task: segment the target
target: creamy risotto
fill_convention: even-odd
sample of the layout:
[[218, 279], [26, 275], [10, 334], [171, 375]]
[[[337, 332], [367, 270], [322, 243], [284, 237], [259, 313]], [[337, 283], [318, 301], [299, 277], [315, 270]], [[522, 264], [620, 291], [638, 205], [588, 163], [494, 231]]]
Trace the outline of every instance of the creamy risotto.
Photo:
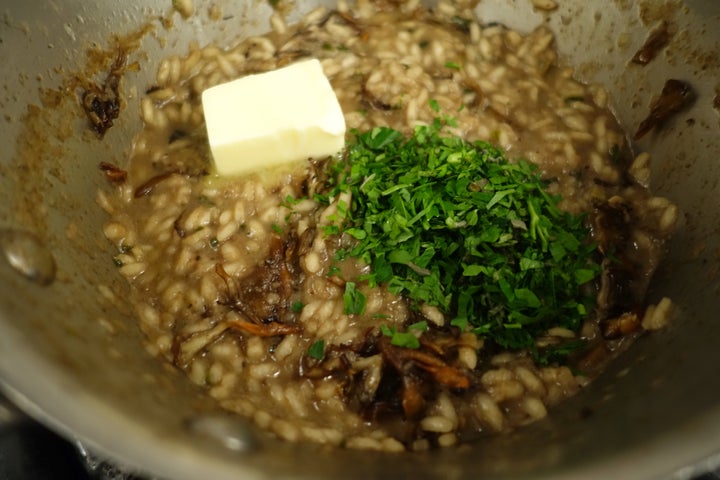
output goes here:
[[[679, 214], [672, 202], [648, 193], [649, 159], [645, 153], [634, 157], [608, 106], [608, 94], [599, 86], [582, 84], [573, 78], [573, 70], [558, 63], [551, 32], [543, 28], [524, 34], [475, 18], [471, 10], [441, 1], [432, 12], [409, 2], [398, 8], [394, 3], [360, 1], [350, 6], [341, 1], [336, 10], [317, 8], [295, 25], [287, 25], [277, 13], [271, 18], [272, 33], [223, 46], [191, 46], [187, 56], [166, 58], [140, 106], [145, 126], [135, 139], [128, 164], [121, 169], [104, 165], [114, 187], [99, 192], [99, 204], [110, 214], [103, 233], [119, 250], [113, 261], [132, 286], [130, 298], [152, 353], [178, 367], [226, 408], [289, 441], [307, 441], [353, 448], [398, 451], [445, 447], [483, 435], [507, 431], [545, 417], [550, 409], [585, 386], [617, 351], [642, 332], [662, 327], [670, 314], [670, 300], [644, 308], [643, 296]], [[213, 177], [200, 97], [204, 89], [247, 74], [268, 71], [304, 58], [319, 58], [343, 109], [348, 126], [362, 132], [384, 125], [409, 136], [417, 125], [429, 125], [439, 116], [452, 119], [443, 134], [496, 144], [512, 163], [522, 158], [537, 166], [550, 195], [561, 195], [559, 209], [572, 214], [584, 214], [599, 273], [582, 288], [596, 301], [576, 328], [550, 321], [530, 348], [506, 348], [474, 327], [453, 321], [456, 313], [362, 281], [369, 268], [361, 259], [336, 255], [355, 240], [325, 227], [337, 222], [338, 210], [354, 200], [345, 193], [328, 197], [328, 164], [340, 159], [313, 159], [291, 170], [230, 179]], [[347, 308], [349, 284], [363, 300], [362, 308]], [[395, 342], [390, 333], [407, 332], [419, 341], [413, 345]], [[541, 358], [537, 353], [555, 348], [568, 354]]]

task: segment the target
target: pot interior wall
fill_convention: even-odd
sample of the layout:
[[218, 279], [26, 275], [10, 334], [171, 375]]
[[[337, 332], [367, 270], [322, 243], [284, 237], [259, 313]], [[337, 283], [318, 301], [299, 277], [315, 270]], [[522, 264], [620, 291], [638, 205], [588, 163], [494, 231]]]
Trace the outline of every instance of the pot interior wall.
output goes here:
[[[720, 451], [720, 383], [715, 379], [720, 358], [718, 267], [720, 208], [717, 196], [720, 173], [720, 120], [713, 104], [720, 77], [720, 5], [716, 2], [606, 2], [562, 1], [559, 10], [548, 15], [533, 10], [527, 1], [484, 0], [476, 7], [483, 18], [523, 30], [547, 23], [557, 34], [557, 45], [566, 60], [577, 65], [580, 77], [606, 84], [619, 119], [631, 131], [647, 113], [649, 103], [669, 77], [690, 81], [699, 93], [694, 107], [670, 120], [661, 133], [646, 136], [638, 147], [653, 154], [653, 189], [677, 202], [685, 214], [685, 225], [673, 242], [669, 258], [656, 279], [650, 300], [670, 296], [678, 304], [678, 316], [668, 330], [644, 337], [593, 384], [545, 421], [513, 434], [434, 454], [397, 456], [296, 447], [274, 441], [236, 419], [225, 422], [212, 401], [208, 400], [181, 375], [156, 361], [146, 351], [129, 309], [121, 304], [127, 288], [110, 261], [112, 251], [102, 235], [103, 214], [95, 202], [97, 189], [105, 184], [97, 163], [107, 161], [122, 165], [134, 133], [139, 129], [138, 96], [150, 85], [160, 57], [185, 52], [191, 38], [202, 44], [266, 31], [271, 10], [267, 2], [214, 2], [222, 11], [222, 20], [210, 20], [207, 5], [196, 0], [196, 15], [184, 21], [165, 0], [118, 2], [69, 0], [51, 3], [27, 2], [8, 5], [0, 29], [0, 62], [7, 67], [0, 74], [0, 131], [5, 147], [0, 152], [1, 232], [30, 232], [52, 253], [58, 269], [53, 283], [44, 287], [17, 273], [3, 257], [0, 263], [0, 376], [14, 399], [35, 415], [129, 465], [176, 478], [235, 478], [239, 470], [249, 478], [324, 477], [360, 478], [411, 475], [415, 478], [523, 477], [528, 476], [603, 478], [620, 469], [632, 469], [634, 479], [666, 474], [689, 475], [687, 466]], [[140, 72], [126, 74], [121, 83], [125, 106], [117, 123], [101, 141], [89, 131], [77, 107], [73, 72], [88, 71], [87, 50], [95, 46], [109, 48], [110, 33], [128, 33], [160, 15], [174, 20], [168, 29], [155, 19], [130, 59], [140, 61]], [[628, 60], [657, 22], [669, 19], [678, 31], [665, 52], [646, 68], [630, 64]], [[252, 447], [225, 448], [217, 439], [218, 424], [223, 436], [250, 442]], [[310, 9], [310, 2], [297, 1], [289, 20]], [[103, 79], [98, 69], [90, 76]]]

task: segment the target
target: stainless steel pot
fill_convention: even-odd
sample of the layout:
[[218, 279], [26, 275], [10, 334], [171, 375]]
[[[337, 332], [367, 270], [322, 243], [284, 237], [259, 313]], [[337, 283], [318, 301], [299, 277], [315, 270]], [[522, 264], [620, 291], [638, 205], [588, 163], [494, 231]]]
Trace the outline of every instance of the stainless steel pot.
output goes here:
[[[195, 0], [195, 15], [186, 20], [172, 13], [170, 0], [57, 0], [50, 2], [13, 2], [3, 6], [0, 27], [0, 135], [3, 145], [0, 154], [0, 378], [7, 393], [30, 414], [128, 466], [168, 478], [444, 478], [683, 478], [720, 463], [720, 328], [719, 324], [720, 193], [720, 118], [713, 102], [720, 87], [720, 3], [710, 0], [560, 1], [558, 10], [548, 14], [533, 10], [529, 0], [482, 0], [476, 8], [483, 17], [524, 31], [545, 22], [557, 33], [557, 44], [565, 60], [578, 66], [578, 75], [608, 87], [618, 119], [632, 131], [647, 113], [649, 103], [667, 78], [687, 79], [699, 93], [695, 106], [670, 120], [661, 132], [646, 136], [637, 148], [651, 152], [654, 190], [677, 201], [685, 213], [685, 225], [672, 244], [670, 257], [654, 283], [650, 300], [669, 295], [679, 306], [679, 315], [667, 330], [646, 336], [590, 386], [547, 419], [522, 431], [453, 449], [425, 454], [389, 455], [283, 444], [221, 412], [182, 376], [149, 357], [129, 310], [116, 307], [126, 288], [109, 261], [111, 248], [101, 235], [103, 216], [93, 199], [103, 180], [96, 166], [103, 160], [122, 164], [133, 134], [139, 129], [138, 96], [150, 83], [161, 57], [185, 50], [191, 38], [202, 44], [265, 31], [271, 9], [266, 2], [213, 1], [223, 20], [211, 20], [207, 4]], [[149, 21], [155, 29], [140, 40], [140, 72], [125, 75], [121, 87], [126, 108], [102, 141], [89, 133], [78, 109], [71, 73], [85, 69], [92, 76], [103, 77], [86, 57], [88, 48], [108, 46], [110, 33], [126, 33]], [[668, 48], [644, 68], [627, 62], [658, 21], [665, 19], [676, 31]], [[296, 18], [319, 2], [298, 0], [289, 17]], [[152, 19], [162, 15], [175, 21], [168, 30]]]

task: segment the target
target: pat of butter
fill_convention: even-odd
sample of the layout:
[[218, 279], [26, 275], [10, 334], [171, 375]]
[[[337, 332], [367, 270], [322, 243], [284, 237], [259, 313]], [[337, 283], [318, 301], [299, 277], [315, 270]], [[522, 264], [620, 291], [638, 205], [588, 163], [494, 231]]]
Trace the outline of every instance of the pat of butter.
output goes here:
[[248, 173], [296, 161], [333, 155], [343, 149], [346, 127], [342, 112], [336, 96], [317, 58], [299, 62], [277, 70], [248, 76], [207, 89], [201, 94], [209, 142], [217, 173], [226, 176]]

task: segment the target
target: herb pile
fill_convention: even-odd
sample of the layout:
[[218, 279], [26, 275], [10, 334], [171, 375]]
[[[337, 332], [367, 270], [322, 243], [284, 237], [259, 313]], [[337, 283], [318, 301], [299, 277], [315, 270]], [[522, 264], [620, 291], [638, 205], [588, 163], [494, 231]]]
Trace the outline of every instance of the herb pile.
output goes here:
[[557, 206], [560, 197], [550, 195], [534, 166], [524, 161], [509, 163], [500, 150], [485, 142], [470, 142], [442, 133], [446, 121], [436, 119], [432, 125], [417, 127], [409, 139], [394, 129], [379, 127], [364, 133], [353, 131], [354, 139], [348, 146], [343, 160], [333, 166], [327, 199], [344, 192], [351, 192], [351, 203], [338, 209], [342, 218], [341, 231], [357, 239], [356, 247], [338, 252], [338, 258], [357, 257], [371, 265], [371, 273], [352, 282], [367, 281], [372, 286], [384, 284], [393, 292], [407, 297], [415, 305], [426, 303], [437, 307], [451, 319], [452, 325], [467, 328], [505, 348], [532, 348], [536, 337], [555, 325], [577, 330], [594, 300], [582, 287], [598, 276], [599, 266], [591, 261], [595, 247], [587, 241], [588, 231], [583, 218], [561, 211]]

